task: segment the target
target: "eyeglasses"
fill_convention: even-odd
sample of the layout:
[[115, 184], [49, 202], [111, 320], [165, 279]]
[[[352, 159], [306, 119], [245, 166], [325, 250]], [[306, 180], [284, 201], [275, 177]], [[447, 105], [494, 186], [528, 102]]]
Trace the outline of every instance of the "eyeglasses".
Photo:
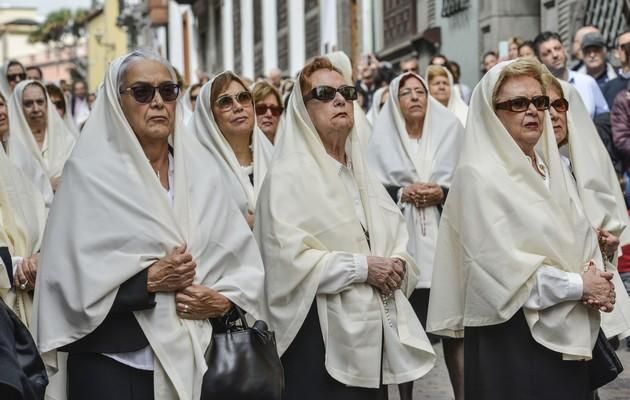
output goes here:
[[357, 90], [355, 87], [347, 85], [343, 85], [337, 88], [329, 86], [322, 85], [314, 88], [302, 98], [305, 103], [313, 99], [325, 102], [332, 101], [335, 97], [338, 91], [346, 101], [350, 101], [357, 100], [358, 97]]
[[550, 107], [553, 107], [557, 112], [564, 113], [568, 111], [569, 105], [568, 101], [564, 98], [560, 98], [550, 103]]
[[180, 92], [180, 86], [174, 83], [163, 83], [157, 86], [153, 86], [147, 83], [138, 84], [123, 90], [119, 93], [123, 94], [127, 92], [139, 103], [143, 104], [147, 104], [152, 102], [155, 96], [156, 91], [159, 91], [161, 99], [165, 102], [172, 102], [177, 100]]
[[283, 108], [279, 106], [263, 104], [258, 104], [254, 107], [257, 115], [262, 115], [266, 114], [268, 109], [271, 112], [272, 116], [277, 117], [281, 115], [283, 111]]
[[253, 101], [251, 93], [247, 91], [243, 91], [233, 95], [224, 95], [219, 97], [215, 102], [218, 108], [222, 111], [227, 111], [233, 108], [234, 101], [244, 107], [248, 107], [253, 105]]
[[543, 111], [548, 109], [550, 101], [548, 96], [535, 96], [530, 99], [530, 98], [519, 96], [497, 104], [495, 106], [495, 110], [507, 110], [513, 112], [523, 112], [527, 110], [532, 103], [538, 111]]
[[10, 82], [18, 81], [22, 81], [26, 79], [27, 75], [24, 73], [20, 73], [16, 74], [8, 74], [7, 76], [7, 80]]

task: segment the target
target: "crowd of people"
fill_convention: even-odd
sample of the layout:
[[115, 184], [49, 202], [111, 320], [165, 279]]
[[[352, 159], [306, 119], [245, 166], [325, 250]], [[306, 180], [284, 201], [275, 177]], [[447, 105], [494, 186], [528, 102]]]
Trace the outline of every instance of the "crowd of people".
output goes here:
[[207, 352], [214, 336], [244, 313], [253, 320], [264, 320], [275, 334], [278, 355], [284, 369], [284, 399], [387, 399], [387, 385], [397, 385], [401, 400], [413, 399], [413, 382], [430, 372], [437, 360], [433, 346], [441, 341], [455, 399], [593, 400], [600, 383], [594, 380], [599, 337], [613, 341], [630, 336], [630, 222], [622, 188], [630, 161], [630, 32], [618, 36], [619, 70], [607, 61], [606, 45], [595, 26], [577, 32], [572, 68], [558, 33], [543, 32], [530, 42], [510, 38], [507, 60], [490, 51], [482, 57], [483, 77], [473, 90], [461, 82], [458, 63], [436, 54], [421, 75], [418, 60], [411, 56], [394, 66], [369, 54], [353, 63], [342, 51], [309, 59], [294, 80], [283, 78], [279, 69], [254, 82], [227, 70], [184, 88], [173, 65], [152, 50], [137, 49], [111, 62], [97, 94], [89, 94], [84, 81], [73, 82], [71, 90], [46, 82], [40, 71], [10, 60], [0, 73], [0, 318], [0, 399], [203, 399]]

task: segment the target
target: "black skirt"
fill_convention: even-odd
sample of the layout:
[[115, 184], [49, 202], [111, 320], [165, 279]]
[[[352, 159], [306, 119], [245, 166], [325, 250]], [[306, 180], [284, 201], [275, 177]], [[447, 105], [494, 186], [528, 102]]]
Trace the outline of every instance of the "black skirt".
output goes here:
[[502, 324], [482, 327], [465, 327], [465, 400], [582, 400], [593, 399], [589, 389], [587, 361], [563, 361], [561, 354], [548, 349], [534, 341], [522, 311], [520, 309], [510, 320]]
[[[426, 288], [421, 288], [414, 290], [408, 300], [412, 306], [424, 330], [426, 331], [426, 326], [428, 315], [428, 310], [430, 294], [430, 289]], [[431, 343], [435, 343], [439, 342], [440, 338], [439, 336], [429, 333], [427, 333], [427, 336], [431, 342]]]
[[314, 302], [296, 337], [281, 358], [285, 375], [285, 400], [382, 400], [387, 399], [387, 387], [382, 385], [380, 389], [373, 389], [347, 386], [333, 379], [325, 369], [325, 349], [317, 312], [317, 308]]

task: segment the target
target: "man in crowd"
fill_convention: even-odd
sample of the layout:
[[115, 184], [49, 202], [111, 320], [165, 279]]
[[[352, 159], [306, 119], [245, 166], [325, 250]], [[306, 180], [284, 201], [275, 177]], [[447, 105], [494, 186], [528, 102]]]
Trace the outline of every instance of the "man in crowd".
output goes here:
[[280, 90], [282, 85], [282, 71], [278, 68], [273, 68], [269, 71], [268, 76], [268, 82], [278, 90]]
[[36, 80], [42, 82], [43, 82], [43, 73], [40, 67], [36, 66], [30, 66], [26, 68], [27, 79], [32, 80]]
[[482, 73], [484, 74], [497, 64], [499, 60], [498, 57], [497, 53], [494, 51], [488, 51], [483, 55], [482, 60]]
[[617, 77], [614, 67], [608, 61], [608, 54], [605, 41], [600, 33], [594, 32], [584, 36], [581, 47], [582, 53], [582, 61], [583, 65], [576, 72], [587, 74], [594, 78], [602, 90], [607, 82]]
[[618, 36], [616, 41], [617, 43], [616, 56], [621, 64], [621, 68], [619, 69], [617, 78], [608, 81], [603, 89], [603, 94], [610, 109], [612, 110], [614, 100], [618, 93], [619, 93], [627, 88], [630, 81], [630, 30], [622, 33]]
[[82, 126], [87, 119], [89, 115], [90, 111], [89, 105], [87, 99], [87, 86], [85, 82], [81, 80], [73, 82], [72, 89], [71, 110], [74, 121], [77, 126]]
[[590, 33], [600, 33], [599, 29], [592, 25], [587, 25], [578, 29], [575, 34], [573, 40], [572, 45], [571, 62], [570, 69], [575, 71], [582, 67], [583, 65], [582, 41], [584, 36]]
[[556, 78], [567, 81], [574, 86], [580, 95], [591, 117], [594, 118], [598, 115], [609, 112], [608, 106], [596, 81], [590, 76], [572, 71], [567, 68], [567, 55], [563, 45], [562, 39], [558, 33], [546, 31], [539, 34], [534, 41], [534, 51], [539, 59], [549, 70]]
[[418, 74], [419, 72], [419, 68], [417, 59], [413, 56], [410, 56], [400, 62], [400, 67], [401, 73], [412, 72]]

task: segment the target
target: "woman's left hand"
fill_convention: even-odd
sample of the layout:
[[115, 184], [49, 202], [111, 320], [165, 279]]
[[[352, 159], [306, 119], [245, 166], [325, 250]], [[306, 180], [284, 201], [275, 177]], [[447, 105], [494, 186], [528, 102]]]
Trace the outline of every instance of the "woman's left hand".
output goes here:
[[442, 189], [438, 184], [432, 183], [425, 183], [423, 188], [415, 192], [414, 197], [414, 201], [417, 208], [424, 208], [436, 206], [442, 204], [444, 196], [444, 193]]
[[23, 290], [29, 291], [35, 289], [35, 283], [37, 274], [38, 260], [38, 255], [36, 254], [30, 257], [25, 257], [16, 269], [16, 286]]
[[220, 317], [226, 314], [233, 306], [229, 299], [215, 290], [202, 285], [192, 284], [185, 289], [176, 293], [176, 311], [181, 319], [202, 320]]
[[619, 239], [614, 235], [607, 231], [602, 229], [597, 229], [599, 243], [601, 250], [608, 259], [610, 260], [614, 254], [618, 247], [620, 243]]

